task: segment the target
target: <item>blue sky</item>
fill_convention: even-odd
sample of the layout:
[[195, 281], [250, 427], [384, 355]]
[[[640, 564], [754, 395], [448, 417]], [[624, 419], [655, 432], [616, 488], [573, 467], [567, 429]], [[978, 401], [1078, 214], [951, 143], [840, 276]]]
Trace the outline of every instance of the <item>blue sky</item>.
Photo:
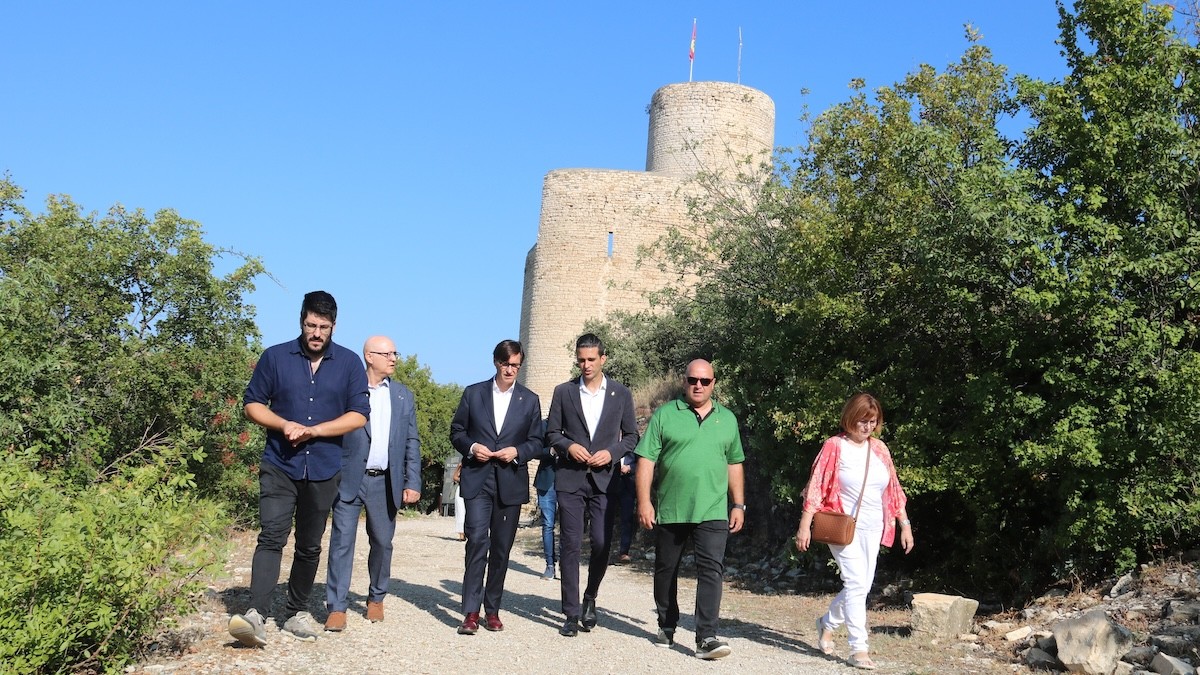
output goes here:
[[468, 384], [492, 375], [490, 352], [496, 341], [518, 335], [524, 257], [536, 239], [543, 175], [556, 168], [582, 167], [644, 170], [649, 98], [663, 85], [687, 80], [692, 19], [698, 19], [694, 80], [738, 81], [738, 29], [742, 32], [741, 82], [770, 94], [776, 105], [776, 146], [802, 141], [804, 107], [815, 113], [847, 98], [851, 78], [864, 77], [869, 89], [892, 84], [925, 62], [941, 70], [965, 51], [964, 23], [976, 25], [997, 60], [1014, 73], [1059, 80], [1066, 70], [1058, 48], [1055, 5], [1052, 1], [792, 2], [426, 3], [374, 2], [22, 2], [6, 5], [4, 39], [0, 41], [0, 169], [26, 190], [26, 205], [39, 213], [48, 194], [67, 194], [88, 211], [104, 212], [115, 203], [148, 211], [169, 208], [203, 224], [209, 243], [261, 257], [276, 280], [261, 277], [252, 296], [265, 346], [296, 337], [300, 299], [307, 290], [326, 289], [340, 301], [335, 340], [358, 352], [367, 335], [388, 334], [403, 354], [416, 354], [438, 381]]

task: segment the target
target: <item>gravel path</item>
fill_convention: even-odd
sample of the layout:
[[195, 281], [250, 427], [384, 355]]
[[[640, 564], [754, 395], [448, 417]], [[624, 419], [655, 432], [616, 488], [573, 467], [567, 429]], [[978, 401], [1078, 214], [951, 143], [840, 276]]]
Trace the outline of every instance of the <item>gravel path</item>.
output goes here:
[[[495, 634], [482, 629], [474, 636], [458, 636], [463, 546], [453, 534], [453, 519], [433, 515], [402, 518], [398, 523], [390, 593], [385, 602], [386, 620], [372, 625], [364, 619], [366, 582], [366, 536], [360, 527], [346, 632], [325, 634], [312, 643], [302, 643], [281, 632], [268, 620], [268, 645], [261, 649], [243, 648], [225, 632], [230, 611], [242, 611], [247, 600], [253, 532], [235, 541], [229, 578], [213, 583], [209, 611], [184, 619], [180, 628], [197, 639], [185, 655], [150, 659], [127, 673], [465, 673], [469, 672], [526, 673], [554, 670], [575, 673], [685, 673], [715, 671], [738, 673], [821, 673], [854, 672], [840, 659], [834, 661], [812, 651], [812, 612], [799, 610], [800, 597], [758, 595], [726, 587], [722, 608], [721, 637], [731, 644], [733, 655], [711, 663], [695, 658], [692, 612], [695, 579], [686, 570], [680, 578], [680, 604], [684, 614], [672, 649], [653, 647], [651, 640], [656, 629], [648, 563], [611, 567], [598, 597], [599, 626], [572, 639], [559, 636], [559, 583], [542, 580], [540, 528], [521, 528], [512, 554], [501, 614], [506, 629]], [[319, 570], [312, 604], [315, 617], [323, 622], [325, 564]], [[881, 672], [913, 672], [912, 664], [891, 663], [877, 656]], [[284, 552], [284, 570], [274, 598], [281, 606], [291, 547]]]

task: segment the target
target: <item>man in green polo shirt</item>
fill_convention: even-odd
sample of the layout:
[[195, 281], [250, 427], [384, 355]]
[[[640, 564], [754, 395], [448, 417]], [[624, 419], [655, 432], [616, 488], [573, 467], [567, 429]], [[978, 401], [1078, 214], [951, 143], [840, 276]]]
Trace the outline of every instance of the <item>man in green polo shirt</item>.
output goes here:
[[[713, 660], [731, 654], [731, 647], [717, 636], [724, 567], [723, 560], [728, 534], [740, 531], [745, 520], [743, 454], [737, 420], [732, 412], [711, 399], [715, 380], [711, 363], [699, 359], [687, 364], [684, 396], [656, 409], [635, 451], [638, 458], [636, 480], [639, 521], [642, 527], [656, 531], [656, 556], [653, 589], [659, 628], [654, 644], [664, 647], [672, 647], [679, 616], [677, 580], [684, 548], [689, 539], [693, 542], [697, 575], [695, 618], [696, 657]], [[726, 499], [733, 499], [731, 510]]]

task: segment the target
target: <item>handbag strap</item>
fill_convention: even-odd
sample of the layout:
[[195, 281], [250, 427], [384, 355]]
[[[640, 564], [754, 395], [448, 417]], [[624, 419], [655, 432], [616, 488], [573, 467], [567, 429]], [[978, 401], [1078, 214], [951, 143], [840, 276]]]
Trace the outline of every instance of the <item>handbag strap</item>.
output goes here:
[[860, 489], [860, 493], [854, 509], [854, 514], [853, 516], [856, 520], [861, 504], [867, 483], [869, 471], [869, 464], [872, 453], [870, 440], [872, 439], [869, 435], [867, 438], [867, 455], [864, 470], [864, 477], [862, 486]]

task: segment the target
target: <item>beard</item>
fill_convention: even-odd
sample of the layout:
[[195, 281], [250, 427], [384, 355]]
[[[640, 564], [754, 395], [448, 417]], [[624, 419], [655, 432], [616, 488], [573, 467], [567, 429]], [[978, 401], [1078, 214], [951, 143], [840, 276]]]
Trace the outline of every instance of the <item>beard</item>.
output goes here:
[[306, 339], [302, 340], [302, 343], [305, 354], [311, 358], [314, 357], [321, 357], [326, 353], [331, 343], [331, 339], [327, 338], [324, 339], [320, 348], [315, 351], [312, 347], [310, 341]]

